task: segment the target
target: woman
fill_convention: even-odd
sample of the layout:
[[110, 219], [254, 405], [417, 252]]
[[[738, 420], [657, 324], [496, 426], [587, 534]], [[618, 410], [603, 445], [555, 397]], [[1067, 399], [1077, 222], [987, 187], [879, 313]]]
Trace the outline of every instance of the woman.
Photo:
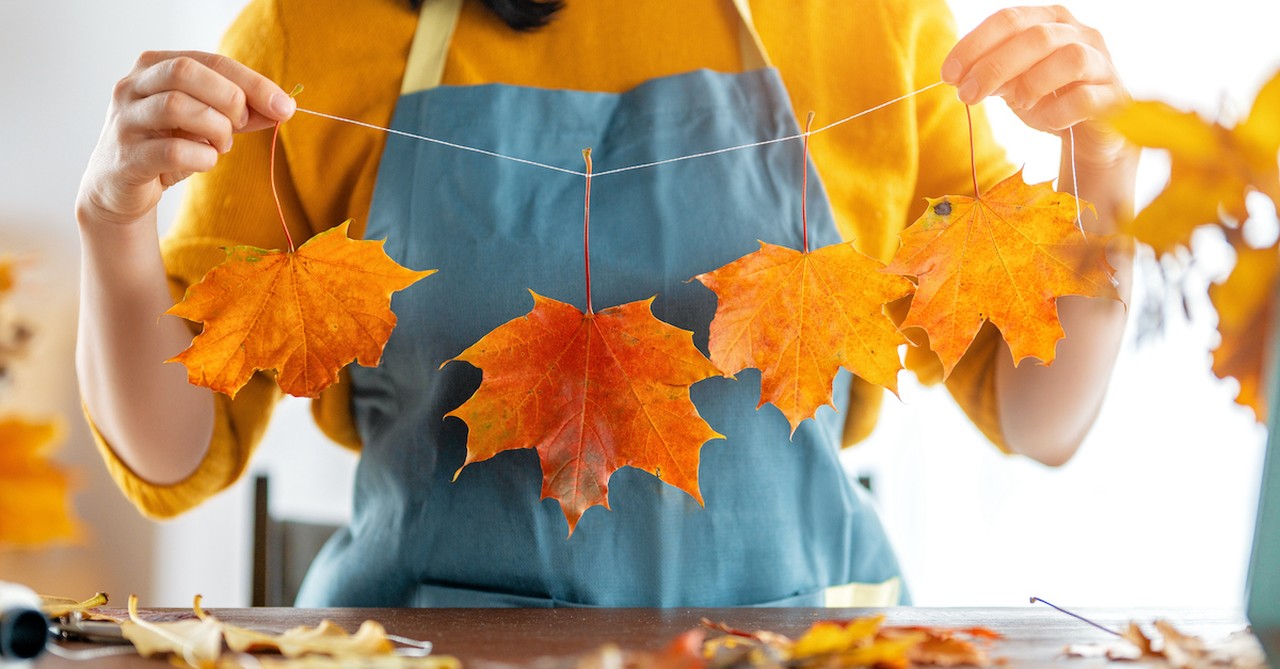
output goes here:
[[[1126, 95], [1099, 35], [1059, 7], [1000, 11], [956, 44], [946, 8], [934, 2], [810, 3], [710, 0], [682, 4], [570, 1], [561, 9], [534, 2], [427, 2], [420, 11], [402, 1], [255, 0], [232, 29], [221, 57], [198, 53], [146, 53], [116, 88], [104, 132], [83, 181], [77, 209], [84, 249], [84, 285], [78, 358], [84, 401], [109, 467], [129, 498], [151, 516], [178, 514], [230, 484], [243, 471], [279, 391], [260, 374], [233, 401], [187, 384], [182, 367], [160, 364], [190, 343], [189, 325], [160, 315], [234, 244], [283, 247], [265, 175], [270, 133], [245, 134], [285, 120], [278, 177], [294, 237], [306, 237], [352, 216], [404, 266], [442, 271], [396, 297], [398, 324], [378, 369], [354, 367], [314, 404], [318, 422], [336, 441], [361, 450], [354, 519], [317, 558], [299, 604], [385, 606], [883, 604], [898, 601], [897, 564], [874, 513], [842, 473], [835, 452], [870, 431], [881, 392], [848, 376], [836, 379], [836, 412], [822, 411], [788, 439], [786, 421], [769, 406], [757, 411], [754, 377], [711, 379], [692, 388], [694, 401], [713, 429], [727, 436], [702, 448], [701, 482], [706, 508], [652, 477], [624, 468], [610, 481], [611, 509], [587, 512], [570, 540], [557, 504], [539, 498], [539, 472], [531, 453], [506, 454], [451, 476], [461, 464], [466, 425], [443, 417], [475, 391], [480, 372], [459, 363], [436, 369], [496, 326], [529, 310], [526, 288], [567, 301], [581, 294], [580, 179], [294, 114], [294, 103], [275, 83], [304, 82], [312, 109], [572, 168], [580, 149], [591, 145], [601, 168], [634, 164], [795, 133], [795, 109], [842, 117], [943, 80], [957, 89], [937, 88], [813, 138], [813, 161], [825, 181], [807, 192], [814, 248], [851, 238], [863, 252], [886, 260], [896, 247], [896, 233], [919, 213], [921, 198], [971, 190], [964, 106], [1000, 94], [1030, 126], [1063, 135], [1074, 126], [1079, 193], [1100, 212], [1085, 225], [1107, 233], [1130, 206], [1135, 156], [1092, 119]], [[704, 351], [715, 297], [687, 279], [754, 250], [756, 238], [797, 247], [801, 186], [795, 142], [622, 174], [593, 191], [595, 304], [612, 305], [652, 296], [657, 317], [691, 331]], [[1062, 299], [1063, 340], [1054, 367], [1017, 367], [989, 326], [947, 381], [959, 402], [997, 446], [1055, 465], [1070, 457], [1096, 416], [1123, 329], [1122, 307], [1102, 300]], [[181, 221], [162, 246], [156, 238], [155, 205], [165, 187], [197, 172]], [[978, 114], [978, 177], [987, 186], [1010, 172]], [[908, 365], [928, 376], [930, 356], [913, 353]], [[1069, 164], [1058, 187], [1072, 190]]]

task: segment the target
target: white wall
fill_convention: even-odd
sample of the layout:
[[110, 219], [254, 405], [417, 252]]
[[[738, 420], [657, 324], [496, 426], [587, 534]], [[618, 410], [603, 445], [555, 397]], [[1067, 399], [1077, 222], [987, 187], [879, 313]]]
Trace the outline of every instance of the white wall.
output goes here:
[[[879, 497], [920, 604], [1018, 604], [1031, 594], [1088, 604], [1233, 605], [1239, 601], [1257, 482], [1261, 434], [1247, 411], [1231, 405], [1232, 388], [1213, 380], [1207, 370], [1212, 318], [1202, 313], [1192, 323], [1170, 322], [1162, 340], [1126, 348], [1104, 415], [1077, 459], [1058, 471], [1000, 455], [978, 438], [942, 392], [904, 384], [902, 404], [893, 400], [873, 441], [848, 453], [851, 469], [875, 472]], [[0, 3], [0, 91], [0, 252], [28, 253], [38, 260], [23, 289], [41, 330], [38, 352], [19, 372], [20, 394], [0, 390], [0, 405], [39, 414], [60, 413], [69, 426], [61, 458], [78, 469], [82, 485], [75, 503], [93, 532], [84, 546], [0, 555], [0, 578], [27, 582], [42, 591], [79, 595], [105, 588], [118, 597], [136, 591], [151, 605], [183, 605], [198, 591], [214, 606], [247, 604], [249, 491], [242, 484], [178, 521], [155, 526], [139, 519], [110, 486], [80, 424], [71, 361], [78, 247], [71, 209], [80, 172], [97, 136], [112, 83], [128, 70], [137, 52], [149, 48], [211, 48], [238, 9], [239, 0], [131, 0], [116, 2], [5, 0]], [[1219, 0], [1209, 12], [1200, 4], [1081, 0], [1070, 3], [1077, 14], [1103, 30], [1134, 94], [1161, 98], [1216, 113], [1221, 99], [1247, 101], [1264, 76], [1280, 67], [1273, 31], [1280, 19], [1276, 3]], [[277, 512], [333, 521], [349, 513], [351, 457], [323, 441], [311, 425], [305, 402], [287, 402], [278, 413], [254, 468], [273, 471]], [[1056, 140], [1023, 129], [997, 108], [997, 128], [1015, 160], [1026, 163], [1029, 176], [1051, 177], [1057, 166]], [[961, 28], [971, 27], [1001, 4], [985, 0], [955, 2]], [[1142, 190], [1148, 198], [1165, 178], [1157, 160], [1143, 167]], [[178, 193], [172, 193], [161, 214], [167, 222]]]

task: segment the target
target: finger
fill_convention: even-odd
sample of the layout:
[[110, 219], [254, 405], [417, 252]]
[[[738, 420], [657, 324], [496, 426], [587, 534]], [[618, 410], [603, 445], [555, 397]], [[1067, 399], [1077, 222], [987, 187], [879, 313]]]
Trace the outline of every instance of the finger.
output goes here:
[[1027, 110], [1019, 112], [1019, 116], [1029, 125], [1038, 129], [1051, 132], [1059, 132], [1079, 123], [1101, 115], [1124, 100], [1122, 89], [1112, 85], [1094, 84], [1076, 84], [1059, 91], [1056, 96], [1051, 95], [1042, 99], [1040, 103]]
[[274, 122], [286, 121], [292, 116], [296, 108], [296, 102], [273, 81], [244, 65], [230, 58], [215, 54], [199, 54], [205, 64], [230, 80], [245, 92], [249, 108]]
[[1118, 84], [1118, 78], [1108, 58], [1102, 53], [1088, 45], [1074, 42], [1063, 46], [1035, 65], [1015, 81], [1006, 98], [1014, 109], [1028, 109], [1040, 103], [1042, 99], [1071, 84]]
[[166, 189], [183, 180], [190, 176], [192, 172], [168, 172], [160, 175], [159, 180], [162, 186]]
[[138, 180], [146, 182], [165, 174], [204, 172], [213, 168], [218, 158], [217, 150], [205, 143], [180, 137], [164, 137], [144, 141], [134, 146], [129, 161]]
[[237, 132], [253, 132], [264, 129], [273, 127], [278, 121], [267, 117], [255, 111], [251, 110], [249, 121], [244, 126], [237, 130]]
[[230, 149], [232, 142], [232, 123], [223, 113], [183, 92], [172, 90], [150, 96], [126, 108], [123, 114], [123, 129], [127, 132], [138, 132], [150, 135], [166, 131], [182, 131], [187, 136], [207, 143], [224, 153]]
[[1013, 37], [1035, 25], [1045, 23], [1075, 23], [1075, 19], [1066, 9], [1059, 6], [1041, 7], [1019, 7], [1000, 10], [983, 21], [979, 26], [959, 40], [944, 60], [941, 74], [944, 82], [952, 84], [960, 83], [978, 60]]
[[[143, 99], [173, 91], [181, 92], [226, 116], [233, 126], [243, 125], [248, 114], [245, 92], [234, 83], [195, 58], [184, 55], [176, 55], [145, 67], [133, 77], [133, 94], [138, 98]], [[148, 53], [138, 60], [140, 64], [152, 58], [153, 54]]]
[[1040, 23], [1020, 32], [982, 56], [971, 66], [958, 85], [957, 96], [967, 104], [975, 104], [996, 92], [1010, 82], [1026, 73], [1035, 65], [1058, 50], [1078, 41], [1078, 33], [1073, 26], [1057, 23]]
[[189, 51], [185, 52], [146, 52], [139, 58], [138, 88], [140, 97], [173, 88], [184, 91], [224, 113], [236, 128], [243, 128], [255, 112], [273, 122], [287, 120], [292, 114], [295, 107], [294, 101], [269, 79], [236, 61], [220, 55], [201, 52]]

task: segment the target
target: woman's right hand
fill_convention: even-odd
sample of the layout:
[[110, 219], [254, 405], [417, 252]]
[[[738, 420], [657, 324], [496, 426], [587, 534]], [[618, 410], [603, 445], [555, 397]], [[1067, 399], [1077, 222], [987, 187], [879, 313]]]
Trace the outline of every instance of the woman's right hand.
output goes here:
[[215, 165], [220, 154], [230, 151], [234, 133], [256, 131], [290, 118], [296, 103], [272, 81], [230, 58], [205, 52], [186, 51], [142, 53], [131, 72], [115, 85], [104, 128], [81, 182], [77, 202], [77, 217], [82, 225], [130, 224], [150, 217], [165, 189], [193, 173], [207, 171]]

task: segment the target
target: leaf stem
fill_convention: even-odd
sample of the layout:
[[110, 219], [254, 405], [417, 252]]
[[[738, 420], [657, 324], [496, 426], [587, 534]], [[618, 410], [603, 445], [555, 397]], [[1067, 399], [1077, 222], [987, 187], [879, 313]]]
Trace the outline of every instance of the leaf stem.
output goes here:
[[808, 231], [807, 222], [807, 187], [809, 144], [811, 129], [815, 116], [814, 112], [810, 111], [807, 118], [804, 136], [802, 158], [802, 187], [801, 200], [803, 251], [806, 255], [809, 251]]
[[594, 314], [592, 302], [589, 238], [590, 199], [592, 174], [591, 148], [586, 148], [582, 152], [586, 167], [584, 205], [584, 257], [586, 304], [586, 314]]
[[270, 180], [272, 193], [282, 227], [289, 245], [289, 253], [295, 252], [295, 245], [285, 219], [276, 184], [275, 176], [276, 150], [281, 122], [276, 122], [273, 133], [270, 154]]
[[[275, 177], [276, 151], [281, 124], [278, 120], [274, 126], [270, 152], [269, 167], [271, 188], [280, 221], [288, 243], [290, 253], [296, 252], [295, 245], [285, 219], [277, 188]], [[297, 84], [288, 96], [294, 99], [303, 89], [302, 84]]]
[[980, 199], [976, 168], [976, 162], [974, 140], [973, 125], [971, 111], [971, 106], [965, 105], [968, 124], [969, 143], [971, 162], [971, 169], [975, 199]]

